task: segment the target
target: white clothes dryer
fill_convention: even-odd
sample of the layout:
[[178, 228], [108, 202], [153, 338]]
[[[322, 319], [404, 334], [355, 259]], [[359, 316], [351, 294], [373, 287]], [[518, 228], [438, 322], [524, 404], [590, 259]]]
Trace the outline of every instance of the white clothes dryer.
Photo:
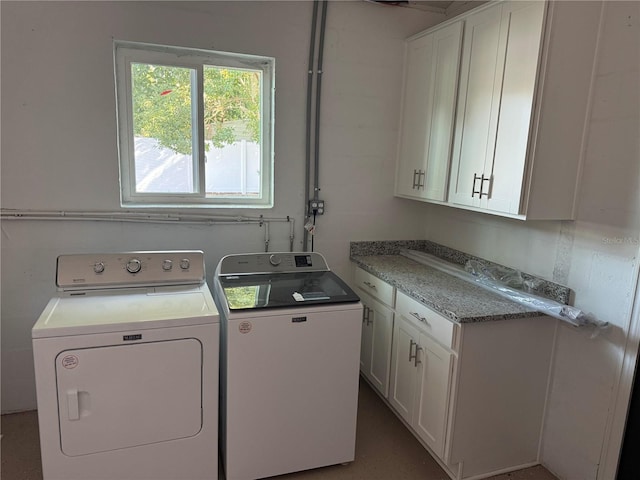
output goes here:
[[218, 478], [218, 400], [219, 316], [205, 280], [203, 253], [198, 251], [167, 251], [102, 254], [65, 255], [58, 257], [57, 270], [58, 295], [51, 299], [32, 330], [43, 474], [44, 480], [139, 479], [170, 480], [209, 480]]

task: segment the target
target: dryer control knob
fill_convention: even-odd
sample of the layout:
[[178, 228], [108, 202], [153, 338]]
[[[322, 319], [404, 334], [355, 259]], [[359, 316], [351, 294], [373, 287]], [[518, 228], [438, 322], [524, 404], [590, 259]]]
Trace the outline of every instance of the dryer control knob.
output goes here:
[[103, 262], [96, 262], [95, 264], [94, 262], [93, 269], [96, 274], [103, 273], [105, 269], [105, 266]]
[[185, 258], [180, 260], [180, 267], [182, 270], [186, 270], [189, 269], [190, 265], [190, 260], [187, 258]]
[[162, 263], [162, 269], [165, 271], [170, 271], [172, 268], [172, 261], [168, 259], [164, 259]]
[[130, 273], [138, 273], [141, 269], [142, 265], [139, 259], [133, 258], [128, 261], [126, 265], [126, 270]]
[[271, 256], [270, 254], [269, 260], [270, 264], [274, 266], [278, 266], [281, 262], [282, 260], [280, 256], [278, 255], [272, 254]]

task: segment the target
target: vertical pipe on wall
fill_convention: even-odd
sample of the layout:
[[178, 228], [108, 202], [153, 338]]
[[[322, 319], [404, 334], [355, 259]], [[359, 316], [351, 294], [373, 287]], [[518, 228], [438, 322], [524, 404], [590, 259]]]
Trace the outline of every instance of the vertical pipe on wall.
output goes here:
[[[305, 214], [304, 222], [305, 226], [310, 216], [309, 207], [311, 172], [311, 130], [312, 108], [313, 72], [313, 65], [315, 54], [315, 46], [316, 30], [318, 7], [319, 1], [315, 0], [313, 5], [312, 24], [310, 43], [308, 67], [307, 101], [306, 108], [306, 146], [305, 169], [305, 193], [304, 198], [305, 204], [304, 208]], [[308, 231], [304, 227], [303, 244], [303, 251], [307, 251], [308, 237]]]
[[320, 118], [320, 105], [321, 95], [323, 59], [324, 42], [327, 8], [328, 2], [323, 0], [322, 5], [322, 11], [318, 55], [316, 89], [315, 114], [315, 130], [314, 137], [315, 145], [314, 158], [315, 162], [314, 167], [314, 199], [318, 201], [320, 188], [319, 185], [319, 148]]
[[288, 216], [287, 219], [290, 223], [290, 230], [289, 237], [290, 247], [289, 251], [292, 252], [294, 251], [294, 238], [295, 234], [294, 219]]
[[[307, 157], [305, 183], [305, 223], [303, 245], [304, 252], [308, 247], [308, 241], [309, 231], [306, 226], [313, 213], [315, 223], [316, 210], [311, 211], [309, 204], [311, 199], [309, 189], [312, 175], [314, 184], [313, 199], [319, 200], [319, 146], [320, 112], [324, 41], [326, 25], [327, 8], [328, 4], [327, 0], [322, 0], [322, 11], [321, 15], [316, 68], [315, 102], [312, 101], [313, 79], [313, 60], [316, 55], [315, 48], [315, 42], [319, 0], [315, 0], [314, 4], [310, 54], [309, 55], [309, 73], [307, 93]], [[311, 172], [311, 141], [314, 141], [314, 152], [313, 172]], [[312, 133], [312, 112], [315, 108], [315, 120], [313, 124], [313, 137]]]

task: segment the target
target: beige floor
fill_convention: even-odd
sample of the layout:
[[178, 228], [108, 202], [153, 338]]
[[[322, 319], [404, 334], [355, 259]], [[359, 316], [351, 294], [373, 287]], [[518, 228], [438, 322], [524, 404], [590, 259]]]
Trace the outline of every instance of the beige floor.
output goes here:
[[[281, 476], [278, 480], [414, 480], [444, 480], [449, 479], [446, 474], [365, 382], [361, 382], [359, 408], [356, 455], [356, 460], [347, 466], [341, 465]], [[36, 411], [2, 416], [1, 465], [1, 480], [42, 480], [40, 463], [39, 442]], [[558, 480], [543, 467], [539, 466], [493, 477], [492, 480]]]

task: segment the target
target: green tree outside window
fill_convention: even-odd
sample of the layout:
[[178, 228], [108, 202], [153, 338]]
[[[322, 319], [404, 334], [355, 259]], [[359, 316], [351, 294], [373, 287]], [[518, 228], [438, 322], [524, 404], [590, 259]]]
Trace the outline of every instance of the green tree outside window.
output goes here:
[[[134, 136], [156, 139], [160, 146], [171, 149], [177, 153], [188, 155], [192, 155], [192, 146], [193, 90], [195, 69], [139, 63], [131, 63]], [[204, 126], [205, 140], [210, 142], [216, 147], [221, 147], [243, 139], [258, 143], [260, 139], [260, 110], [261, 72], [257, 71], [219, 67], [205, 65], [203, 69], [204, 85]]]

